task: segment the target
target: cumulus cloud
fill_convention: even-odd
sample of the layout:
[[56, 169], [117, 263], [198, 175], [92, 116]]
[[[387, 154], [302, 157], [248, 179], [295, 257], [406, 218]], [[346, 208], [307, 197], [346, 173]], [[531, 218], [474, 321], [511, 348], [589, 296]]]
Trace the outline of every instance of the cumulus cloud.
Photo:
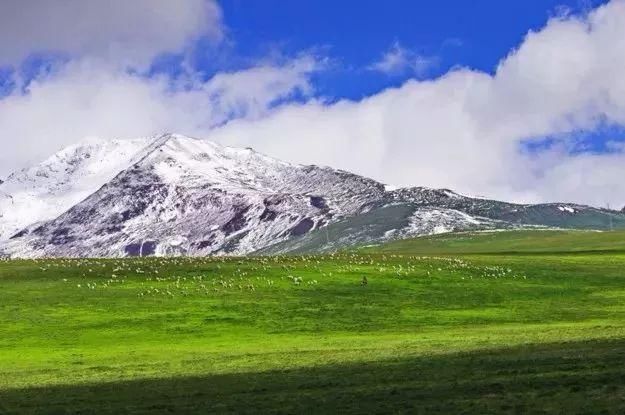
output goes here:
[[75, 57], [91, 57], [104, 58], [124, 65], [145, 66], [161, 53], [178, 51], [194, 39], [203, 36], [219, 41], [223, 34], [220, 8], [211, 0], [186, 0], [182, 1], [160, 0], [111, 0], [107, 1], [93, 0], [3, 0], [0, 4], [0, 66], [17, 65], [34, 53], [52, 52]]
[[434, 57], [423, 56], [413, 52], [405, 48], [398, 42], [394, 42], [392, 46], [384, 53], [380, 59], [368, 66], [369, 70], [380, 72], [390, 75], [395, 75], [404, 74], [409, 71], [417, 77], [423, 77], [438, 64], [438, 60]]
[[521, 140], [592, 129], [603, 123], [625, 124], [625, 78], [621, 75], [625, 69], [625, 1], [614, 0], [583, 17], [554, 17], [541, 31], [529, 33], [520, 46], [501, 61], [494, 75], [466, 69], [457, 69], [435, 80], [421, 81], [410, 80], [399, 88], [388, 90], [358, 102], [343, 101], [327, 106], [316, 102], [279, 109], [263, 121], [238, 120], [213, 132], [210, 139], [254, 146], [279, 157], [306, 163], [324, 163], [365, 174], [393, 184], [449, 187], [464, 192], [523, 201], [542, 201], [558, 199], [596, 204], [625, 204], [625, 154], [617, 150], [607, 155], [575, 154], [555, 149], [537, 154], [522, 152]]

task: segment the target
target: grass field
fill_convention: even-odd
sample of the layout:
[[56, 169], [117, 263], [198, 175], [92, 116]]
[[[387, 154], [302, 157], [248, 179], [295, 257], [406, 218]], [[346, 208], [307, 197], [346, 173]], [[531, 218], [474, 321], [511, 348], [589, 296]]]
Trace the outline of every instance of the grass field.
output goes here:
[[265, 413], [625, 413], [625, 257], [623, 233], [536, 232], [446, 235], [401, 242], [333, 256], [181, 259], [71, 260], [0, 261], [0, 414], [55, 413]]

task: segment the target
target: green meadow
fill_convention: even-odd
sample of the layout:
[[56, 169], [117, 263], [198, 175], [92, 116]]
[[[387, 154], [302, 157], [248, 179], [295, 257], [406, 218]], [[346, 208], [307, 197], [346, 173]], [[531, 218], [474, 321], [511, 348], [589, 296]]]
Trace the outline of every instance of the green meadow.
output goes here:
[[0, 262], [0, 414], [297, 413], [625, 413], [625, 232], [514, 231], [486, 233], [464, 233], [413, 239], [331, 255], [229, 258], [173, 258], [16, 260]]

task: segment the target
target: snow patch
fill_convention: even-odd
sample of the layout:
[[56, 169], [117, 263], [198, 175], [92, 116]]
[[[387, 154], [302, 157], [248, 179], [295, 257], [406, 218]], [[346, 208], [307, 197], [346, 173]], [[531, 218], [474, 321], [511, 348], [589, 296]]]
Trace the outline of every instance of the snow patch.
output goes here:
[[558, 209], [563, 212], [567, 212], [573, 214], [576, 212], [574, 208], [567, 206], [558, 206]]
[[385, 184], [384, 185], [384, 190], [388, 192], [394, 191], [400, 189], [400, 187], [395, 185]]

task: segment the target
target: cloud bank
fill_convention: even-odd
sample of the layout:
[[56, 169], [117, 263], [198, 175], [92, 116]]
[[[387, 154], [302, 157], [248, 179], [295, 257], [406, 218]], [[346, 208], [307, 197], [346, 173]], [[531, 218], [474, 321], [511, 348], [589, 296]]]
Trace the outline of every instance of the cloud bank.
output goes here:
[[[155, 11], [139, 17], [133, 2], [120, 2], [115, 12], [101, 10], [105, 18], [93, 28], [65, 29], [58, 35], [45, 25], [30, 35], [20, 32], [22, 25], [33, 25], [43, 18], [39, 10], [24, 18], [16, 0], [0, 6], [14, 14], [0, 19], [3, 42], [7, 43], [6, 31], [20, 42], [0, 52], [0, 63], [15, 65], [34, 52], [55, 50], [71, 57], [60, 69], [30, 82], [25, 91], [17, 89], [0, 101], [0, 145], [7, 150], [0, 155], [0, 175], [89, 135], [108, 137], [132, 137], [167, 131], [200, 136], [229, 145], [248, 146], [289, 161], [329, 165], [357, 172], [391, 184], [445, 187], [466, 193], [527, 202], [560, 200], [612, 206], [625, 204], [625, 149], [619, 142], [612, 144], [608, 153], [570, 152], [570, 134], [604, 125], [625, 125], [625, 0], [614, 0], [584, 16], [553, 17], [542, 30], [528, 33], [519, 47], [503, 58], [493, 74], [459, 67], [438, 78], [427, 80], [414, 79], [359, 101], [340, 101], [329, 104], [315, 94], [311, 74], [324, 68], [319, 59], [305, 54], [288, 60], [261, 62], [239, 71], [218, 74], [206, 80], [192, 69], [184, 77], [144, 76], [126, 68], [141, 69], [162, 53], [184, 53], [187, 44], [202, 35], [217, 42], [225, 36], [218, 5], [202, 1], [176, 2], [176, 10], [166, 1]], [[522, 142], [557, 136], [556, 144], [536, 152], [526, 151]], [[76, 12], [89, 16], [98, 9], [92, 2], [76, 2]], [[3, 20], [22, 20], [22, 24], [2, 27]], [[68, 10], [48, 10], [54, 16], [65, 16]], [[89, 39], [72, 40], [75, 29]], [[42, 1], [33, 4], [57, 5], [62, 2]], [[128, 23], [131, 19], [141, 19], [141, 25]], [[124, 26], [143, 27], [138, 31]]]

